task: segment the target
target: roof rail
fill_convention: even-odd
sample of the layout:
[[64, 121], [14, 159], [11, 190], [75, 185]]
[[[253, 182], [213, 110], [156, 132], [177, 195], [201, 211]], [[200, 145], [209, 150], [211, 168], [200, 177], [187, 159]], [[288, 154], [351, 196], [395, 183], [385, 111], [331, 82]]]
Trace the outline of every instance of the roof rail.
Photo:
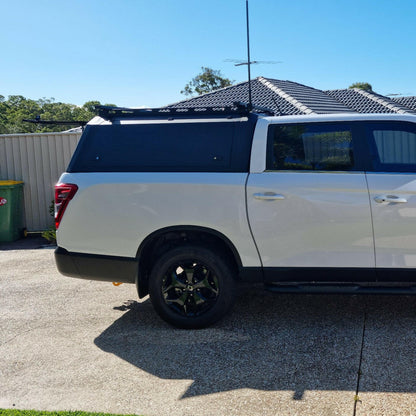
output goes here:
[[68, 125], [85, 126], [88, 122], [89, 121], [77, 120], [68, 121], [62, 120], [41, 120], [40, 116], [39, 115], [34, 118], [36, 119], [22, 119], [22, 121], [32, 123], [38, 124], [53, 125]]
[[182, 115], [186, 116], [191, 115], [200, 115], [204, 116], [209, 115], [220, 115], [225, 116], [240, 115], [238, 116], [248, 115], [250, 111], [246, 106], [236, 102], [233, 106], [204, 107], [184, 108], [171, 108], [167, 107], [161, 108], [143, 108], [138, 109], [98, 105], [94, 107], [98, 111], [98, 115], [104, 119], [109, 120], [116, 118], [142, 117], [175, 116]]

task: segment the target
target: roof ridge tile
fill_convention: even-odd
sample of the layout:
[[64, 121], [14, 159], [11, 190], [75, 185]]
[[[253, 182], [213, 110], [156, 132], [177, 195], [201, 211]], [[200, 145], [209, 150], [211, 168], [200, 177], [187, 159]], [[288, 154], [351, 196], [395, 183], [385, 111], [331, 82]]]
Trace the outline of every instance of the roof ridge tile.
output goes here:
[[316, 114], [315, 112], [304, 104], [299, 101], [295, 98], [281, 89], [274, 85], [267, 79], [260, 76], [257, 79], [259, 82], [284, 99], [287, 101], [299, 110], [303, 112], [305, 114]]
[[394, 111], [399, 114], [406, 114], [407, 112], [406, 110], [396, 105], [392, 102], [391, 103], [385, 99], [387, 98], [373, 92], [366, 91], [362, 89], [357, 88], [353, 88], [353, 90], [354, 90], [365, 97], [386, 107], [389, 109]]

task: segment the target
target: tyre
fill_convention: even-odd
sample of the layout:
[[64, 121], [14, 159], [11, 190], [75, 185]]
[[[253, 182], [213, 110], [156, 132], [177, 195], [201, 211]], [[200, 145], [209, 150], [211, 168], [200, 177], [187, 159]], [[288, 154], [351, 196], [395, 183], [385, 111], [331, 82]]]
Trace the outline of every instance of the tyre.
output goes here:
[[209, 248], [188, 245], [172, 249], [161, 256], [155, 263], [150, 274], [149, 289], [150, 298], [156, 311], [162, 319], [174, 326], [181, 328], [201, 328], [209, 326], [220, 319], [229, 311], [233, 304], [235, 296], [235, 284], [233, 276], [234, 270], [222, 256]]

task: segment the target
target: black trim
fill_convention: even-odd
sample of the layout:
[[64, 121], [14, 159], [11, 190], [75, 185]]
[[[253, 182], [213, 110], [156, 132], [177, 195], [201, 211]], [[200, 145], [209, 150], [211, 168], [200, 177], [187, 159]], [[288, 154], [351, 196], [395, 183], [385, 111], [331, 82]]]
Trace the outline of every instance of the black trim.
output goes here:
[[374, 268], [335, 268], [329, 267], [325, 268], [315, 267], [266, 267], [264, 270], [264, 278], [265, 282], [345, 282], [365, 282], [376, 281], [376, 273]]
[[416, 269], [406, 268], [376, 268], [377, 282], [416, 282]]
[[55, 259], [59, 272], [64, 275], [83, 279], [105, 281], [127, 283], [135, 283], [138, 272], [138, 263], [137, 259], [124, 257], [88, 254], [69, 252], [59, 246], [55, 251]]
[[416, 295], [416, 286], [376, 286], [356, 285], [340, 284], [342, 283], [334, 285], [326, 284], [300, 284], [296, 285], [274, 284], [266, 284], [265, 289], [271, 292], [297, 294], [358, 294], [389, 295]]
[[263, 270], [261, 267], [244, 267], [239, 270], [239, 280], [243, 282], [245, 282], [260, 283], [264, 281]]
[[374, 288], [379, 288], [382, 292], [382, 288], [387, 286], [388, 293], [395, 292], [400, 289], [390, 289], [398, 286], [403, 287], [411, 286], [412, 283], [416, 284], [416, 269], [392, 268], [344, 268], [278, 267], [267, 267], [263, 269], [260, 267], [241, 267], [239, 271], [240, 280], [246, 282], [262, 282], [282, 287], [281, 291], [291, 291], [289, 287], [296, 287], [293, 293], [298, 291], [299, 286], [312, 288], [309, 292], [319, 292], [319, 287], [325, 287], [324, 292], [328, 293], [328, 287], [338, 287], [337, 291], [342, 292], [348, 291], [347, 286], [360, 286], [365, 285], [370, 291]]
[[320, 283], [333, 282], [338, 284], [357, 283], [379, 283], [381, 285], [387, 282], [392, 283], [411, 282], [416, 283], [416, 269], [410, 268], [335, 268], [329, 267], [325, 268], [315, 267], [266, 267], [264, 270], [264, 282], [289, 282]]

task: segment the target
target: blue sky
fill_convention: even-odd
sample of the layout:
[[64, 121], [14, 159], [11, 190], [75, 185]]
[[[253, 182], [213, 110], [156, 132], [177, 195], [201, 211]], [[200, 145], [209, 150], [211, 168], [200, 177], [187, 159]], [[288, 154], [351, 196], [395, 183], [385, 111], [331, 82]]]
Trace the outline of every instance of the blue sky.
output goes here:
[[[246, 81], [247, 73], [245, 66], [236, 67], [225, 59], [246, 59], [245, 0], [56, 0], [0, 0], [1, 11], [0, 50], [0, 95], [18, 94], [33, 99], [53, 97], [58, 101], [80, 105], [89, 100], [99, 100], [103, 103], [114, 103], [120, 106], [162, 106], [185, 98], [179, 91], [205, 66], [220, 70], [223, 75], [237, 82]], [[282, 61], [278, 64], [260, 64], [252, 66], [252, 77], [260, 76], [293, 81], [321, 89], [346, 88], [355, 81], [371, 82], [375, 91], [384, 94], [416, 95], [416, 0], [249, 0], [251, 56], [253, 60]]]

